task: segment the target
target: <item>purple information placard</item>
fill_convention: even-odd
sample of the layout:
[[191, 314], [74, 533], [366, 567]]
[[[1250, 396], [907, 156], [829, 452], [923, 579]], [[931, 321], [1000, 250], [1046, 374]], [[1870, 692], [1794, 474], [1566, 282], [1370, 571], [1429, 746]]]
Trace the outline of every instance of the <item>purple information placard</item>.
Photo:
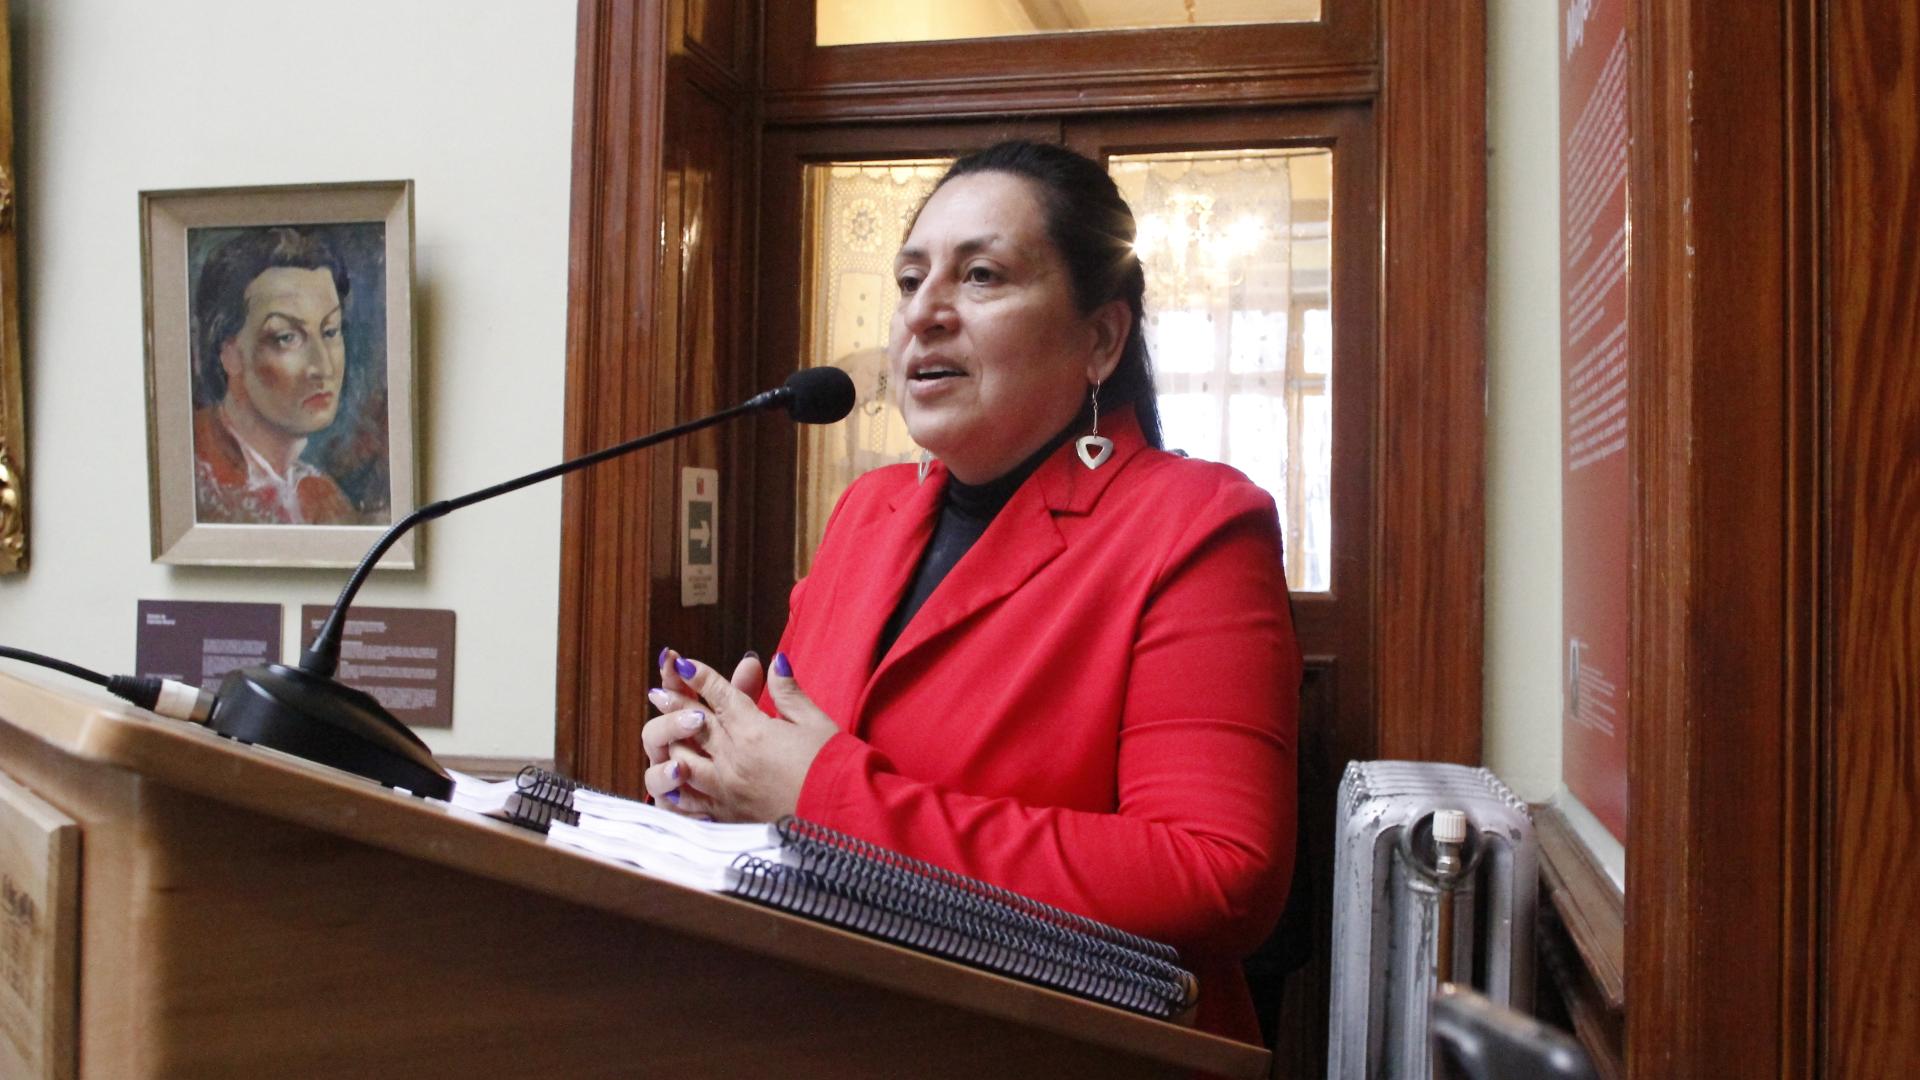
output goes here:
[[[398, 719], [410, 727], [450, 728], [453, 724], [453, 694], [455, 614], [452, 610], [355, 606], [344, 627], [340, 661], [334, 676], [341, 682], [370, 694]], [[331, 609], [324, 605], [303, 605], [301, 619], [302, 648], [309, 646]]]
[[282, 608], [279, 604], [142, 599], [137, 604], [136, 674], [158, 676], [212, 689], [233, 669], [281, 660]]

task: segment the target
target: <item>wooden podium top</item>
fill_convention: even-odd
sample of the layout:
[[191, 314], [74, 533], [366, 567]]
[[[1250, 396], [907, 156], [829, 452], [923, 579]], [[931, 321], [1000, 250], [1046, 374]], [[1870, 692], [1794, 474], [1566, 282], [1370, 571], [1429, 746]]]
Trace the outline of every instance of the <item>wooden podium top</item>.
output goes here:
[[1179, 1067], [1235, 1077], [1265, 1077], [1271, 1056], [1261, 1048], [1119, 1010], [916, 952], [730, 897], [678, 886], [617, 863], [547, 843], [542, 834], [389, 789], [343, 772], [217, 736], [205, 728], [139, 711], [100, 694], [58, 691], [0, 674], [0, 721], [74, 758], [134, 772], [178, 790], [455, 870], [938, 1004], [1014, 1022], [1107, 1049]]

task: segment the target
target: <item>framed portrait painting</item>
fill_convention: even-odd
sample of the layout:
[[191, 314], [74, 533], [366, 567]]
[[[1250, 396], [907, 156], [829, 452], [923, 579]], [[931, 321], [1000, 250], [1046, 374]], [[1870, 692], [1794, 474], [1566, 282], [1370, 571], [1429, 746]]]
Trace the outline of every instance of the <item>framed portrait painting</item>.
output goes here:
[[[416, 509], [411, 181], [142, 192], [141, 200], [152, 551], [156, 562], [197, 565], [343, 567], [355, 565], [383, 531]], [[388, 553], [381, 566], [413, 567], [417, 558], [411, 532]]]

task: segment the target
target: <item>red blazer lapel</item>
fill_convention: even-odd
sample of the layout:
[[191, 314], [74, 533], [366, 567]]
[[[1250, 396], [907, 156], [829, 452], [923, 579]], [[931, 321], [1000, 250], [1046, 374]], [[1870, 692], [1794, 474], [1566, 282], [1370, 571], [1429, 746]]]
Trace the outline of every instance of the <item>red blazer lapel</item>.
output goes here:
[[899, 486], [889, 497], [890, 514], [862, 531], [863, 548], [852, 557], [865, 571], [836, 573], [834, 594], [823, 599], [828, 609], [844, 620], [839, 629], [855, 652], [848, 658], [858, 665], [859, 685], [870, 682], [875, 653], [882, 630], [908, 588], [921, 555], [931, 538], [946, 475], [936, 467], [920, 484]]
[[[1087, 470], [1070, 441], [1055, 452], [1015, 494], [973, 546], [927, 599], [874, 671], [861, 705], [882, 676], [932, 639], [968, 619], [1023, 585], [1066, 549], [1067, 544], [1055, 520], [1056, 514], [1087, 514], [1130, 459], [1146, 445], [1132, 410], [1126, 410], [1125, 420], [1113, 424], [1114, 454], [1099, 470]], [[930, 535], [939, 503], [935, 501], [927, 507], [904, 573], [910, 575]], [[904, 579], [884, 605], [882, 623], [890, 615], [905, 590]], [[869, 654], [878, 641], [878, 626], [866, 640]]]
[[1066, 546], [1039, 491], [1030, 483], [1023, 485], [990, 524], [984, 534], [944, 578], [905, 627], [874, 673], [869, 690], [888, 670], [929, 640], [1021, 586]]

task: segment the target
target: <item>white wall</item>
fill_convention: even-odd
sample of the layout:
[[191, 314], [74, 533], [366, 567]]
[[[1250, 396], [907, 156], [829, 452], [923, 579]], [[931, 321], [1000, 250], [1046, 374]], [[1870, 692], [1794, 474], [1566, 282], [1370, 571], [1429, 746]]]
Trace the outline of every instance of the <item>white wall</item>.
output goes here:
[[[331, 602], [345, 576], [339, 572], [171, 568], [150, 563], [137, 193], [143, 189], [404, 178], [416, 180], [416, 293], [423, 500], [447, 497], [556, 460], [562, 446], [565, 301], [575, 4], [562, 0], [335, 0], [322, 6], [247, 0], [12, 0], [31, 509], [31, 571], [0, 580], [0, 641], [49, 652], [113, 673], [132, 670], [138, 597], [282, 602], [287, 651], [296, 651], [298, 605]], [[548, 484], [427, 526], [424, 571], [378, 573], [360, 595], [364, 604], [448, 608], [458, 612], [454, 730], [423, 733], [440, 753], [548, 756], [552, 751], [560, 487]]]
[[1557, 36], [1559, 3], [1542, 0], [1494, 0], [1488, 11], [1489, 431], [1484, 760], [1524, 799], [1543, 802], [1560, 787], [1561, 508], [1558, 85]]

